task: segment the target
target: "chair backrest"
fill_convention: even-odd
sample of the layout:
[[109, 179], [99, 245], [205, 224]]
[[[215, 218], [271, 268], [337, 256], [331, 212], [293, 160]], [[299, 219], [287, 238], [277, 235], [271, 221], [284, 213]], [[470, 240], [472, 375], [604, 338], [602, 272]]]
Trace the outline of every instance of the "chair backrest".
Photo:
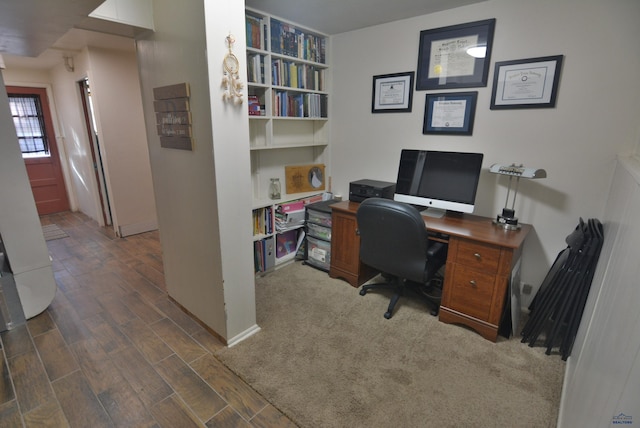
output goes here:
[[426, 276], [428, 237], [425, 222], [419, 211], [411, 205], [389, 199], [377, 198], [368, 198], [361, 203], [356, 213], [360, 242], [360, 258], [362, 262], [385, 273], [420, 282], [425, 282]]

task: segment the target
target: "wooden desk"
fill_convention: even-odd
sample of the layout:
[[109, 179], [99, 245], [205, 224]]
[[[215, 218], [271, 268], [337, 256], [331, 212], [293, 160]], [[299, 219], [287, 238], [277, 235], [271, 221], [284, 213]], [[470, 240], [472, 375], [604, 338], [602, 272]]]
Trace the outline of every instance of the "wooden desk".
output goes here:
[[[512, 272], [521, 255], [523, 243], [531, 229], [530, 225], [523, 224], [519, 230], [512, 231], [504, 229], [493, 224], [492, 219], [468, 214], [448, 214], [441, 218], [424, 217], [427, 229], [434, 239], [448, 242], [448, 252], [445, 270], [445, 279], [439, 317], [440, 321], [465, 325], [473, 329], [489, 340], [496, 342]], [[377, 274], [375, 270], [361, 263], [359, 259], [360, 240], [356, 232], [357, 226], [355, 214], [359, 204], [348, 200], [332, 205], [332, 236], [330, 277], [344, 279], [356, 288]]]

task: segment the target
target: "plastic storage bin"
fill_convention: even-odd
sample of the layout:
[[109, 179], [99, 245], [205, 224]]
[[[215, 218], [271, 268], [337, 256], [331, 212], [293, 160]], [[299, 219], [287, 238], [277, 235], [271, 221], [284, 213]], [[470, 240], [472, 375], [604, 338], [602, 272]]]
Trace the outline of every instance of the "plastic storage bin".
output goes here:
[[307, 231], [309, 236], [317, 238], [328, 241], [332, 240], [331, 239], [331, 228], [318, 225], [311, 223], [307, 223]]
[[306, 263], [327, 271], [328, 271], [330, 267], [331, 247], [331, 243], [329, 242], [318, 239], [308, 236], [307, 239], [307, 258]]
[[331, 227], [331, 223], [332, 219], [330, 212], [324, 212], [313, 209], [311, 207], [307, 207], [307, 222], [327, 227]]

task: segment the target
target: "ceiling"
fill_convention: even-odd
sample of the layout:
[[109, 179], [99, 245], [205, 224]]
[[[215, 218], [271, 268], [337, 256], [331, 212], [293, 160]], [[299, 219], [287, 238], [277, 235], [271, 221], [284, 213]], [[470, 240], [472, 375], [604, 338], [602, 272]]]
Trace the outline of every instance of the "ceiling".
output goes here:
[[292, 21], [298, 24], [326, 34], [332, 35], [407, 18], [428, 14], [486, 1], [488, 0], [321, 0], [245, 0], [246, 6]]
[[[137, 34], [136, 28], [88, 17], [104, 0], [0, 0], [0, 53], [7, 67], [20, 67], [48, 69], [63, 61], [63, 57], [77, 53], [86, 46], [107, 47], [119, 49], [133, 49], [132, 38]], [[331, 35], [407, 18], [482, 2], [487, 0], [275, 0], [245, 0], [246, 6], [295, 22], [303, 26]]]

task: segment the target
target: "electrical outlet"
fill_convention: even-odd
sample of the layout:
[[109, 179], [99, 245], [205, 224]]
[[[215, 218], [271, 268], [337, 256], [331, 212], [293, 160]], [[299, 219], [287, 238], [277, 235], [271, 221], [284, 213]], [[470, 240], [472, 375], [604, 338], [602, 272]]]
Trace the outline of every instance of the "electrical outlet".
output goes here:
[[530, 295], [532, 291], [532, 285], [524, 283], [522, 287], [522, 293], [526, 295]]

